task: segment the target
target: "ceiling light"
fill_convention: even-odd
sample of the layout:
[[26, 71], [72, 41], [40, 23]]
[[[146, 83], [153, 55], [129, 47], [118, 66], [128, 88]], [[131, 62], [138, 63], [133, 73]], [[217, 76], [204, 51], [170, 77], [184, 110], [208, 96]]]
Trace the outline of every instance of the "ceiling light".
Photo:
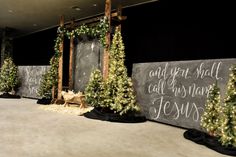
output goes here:
[[8, 11], [9, 13], [13, 13], [13, 10], [9, 9]]
[[77, 6], [72, 6], [71, 9], [78, 11], [82, 10]]
[[94, 7], [98, 6], [96, 5], [98, 4], [93, 4]]

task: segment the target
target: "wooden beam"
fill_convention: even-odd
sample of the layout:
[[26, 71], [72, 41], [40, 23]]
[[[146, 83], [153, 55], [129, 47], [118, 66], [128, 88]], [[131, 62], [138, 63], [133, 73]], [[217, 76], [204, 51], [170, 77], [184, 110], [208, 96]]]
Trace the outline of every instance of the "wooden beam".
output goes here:
[[[99, 15], [94, 17], [77, 20], [74, 20], [74, 26], [75, 28], [83, 24], [90, 25], [98, 23], [100, 20], [101, 19], [105, 16], [103, 15]], [[70, 28], [71, 27], [71, 23], [66, 23], [63, 25], [67, 28]], [[111, 17], [115, 17], [117, 16], [117, 12], [116, 11], [111, 13]]]
[[[120, 21], [122, 20], [122, 6], [120, 4], [117, 9], [117, 16]], [[121, 30], [121, 24], [119, 22], [118, 28], [120, 32]]]
[[[58, 100], [62, 99], [62, 93], [61, 95], [62, 90], [62, 86], [63, 74], [63, 53], [64, 43], [62, 39], [62, 43], [61, 41], [59, 49], [60, 53], [59, 63], [58, 72], [58, 89], [57, 98]], [[64, 16], [61, 16], [60, 21], [60, 27], [63, 27], [64, 25]]]
[[[74, 37], [71, 36], [70, 39], [70, 47], [69, 62], [69, 90], [72, 90], [73, 88], [73, 80], [72, 75], [73, 77], [73, 62], [74, 48]], [[74, 21], [72, 21], [71, 24], [71, 29], [74, 29]]]
[[109, 29], [107, 33], [106, 34], [105, 40], [106, 44], [106, 47], [104, 49], [103, 64], [103, 79], [106, 80], [108, 76], [109, 61], [109, 57], [110, 41], [110, 31], [111, 15], [111, 0], [106, 0], [105, 5], [105, 16], [107, 17], [108, 21]]
[[119, 29], [121, 32], [121, 23], [122, 21], [127, 19], [127, 16], [122, 16], [122, 6], [120, 5], [118, 5], [117, 10], [116, 12], [112, 14], [112, 21], [116, 22], [116, 24], [115, 24]]

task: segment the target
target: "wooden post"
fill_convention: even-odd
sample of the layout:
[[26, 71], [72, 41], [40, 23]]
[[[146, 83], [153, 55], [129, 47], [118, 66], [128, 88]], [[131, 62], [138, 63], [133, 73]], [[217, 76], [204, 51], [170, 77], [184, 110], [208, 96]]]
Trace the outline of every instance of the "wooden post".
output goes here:
[[[73, 88], [73, 79], [72, 77], [73, 73], [72, 75], [73, 71], [73, 61], [74, 47], [74, 37], [72, 36], [70, 36], [70, 47], [69, 62], [69, 90], [72, 90]], [[72, 21], [71, 24], [71, 29], [74, 29], [74, 21]]]
[[[62, 86], [63, 72], [63, 52], [64, 44], [62, 39], [62, 43], [61, 41], [59, 49], [60, 53], [59, 63], [58, 72], [58, 89], [57, 98], [58, 100], [62, 99], [62, 93], [61, 95], [62, 90]], [[61, 16], [60, 23], [60, 27], [62, 27], [63, 29], [64, 23], [64, 18], [65, 17]]]
[[55, 98], [55, 86], [53, 86], [51, 90], [52, 96], [52, 100], [56, 99]]
[[[51, 91], [52, 99], [51, 104], [53, 104], [54, 103], [56, 98], [55, 99], [56, 95], [56, 90], [55, 85], [53, 85]], [[53, 55], [52, 62], [55, 62], [55, 57]]]
[[[120, 18], [122, 15], [122, 6], [120, 4], [117, 9], [117, 15], [119, 20], [122, 20]], [[120, 32], [121, 30], [121, 23], [119, 23], [118, 28]]]
[[118, 26], [119, 31], [121, 31], [121, 23], [122, 21], [127, 19], [127, 16], [122, 16], [122, 6], [120, 5], [118, 5], [117, 10], [117, 14], [113, 16], [113, 20], [117, 21], [118, 23], [117, 28]]
[[110, 29], [111, 13], [111, 0], [106, 0], [105, 5], [105, 16], [106, 16], [108, 20], [109, 28], [108, 32], [106, 33], [106, 37], [105, 39], [106, 43], [106, 47], [104, 48], [103, 63], [103, 78], [104, 80], [107, 79], [108, 75], [109, 61], [109, 57], [110, 41]]

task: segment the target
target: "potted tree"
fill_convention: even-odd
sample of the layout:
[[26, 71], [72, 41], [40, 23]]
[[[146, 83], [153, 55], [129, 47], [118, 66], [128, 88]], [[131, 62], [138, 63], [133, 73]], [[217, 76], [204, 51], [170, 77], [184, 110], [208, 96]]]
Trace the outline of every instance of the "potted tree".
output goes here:
[[57, 87], [56, 86], [58, 82], [58, 57], [54, 56], [50, 59], [50, 66], [51, 66], [49, 70], [42, 76], [42, 81], [41, 79], [40, 86], [38, 92], [38, 94], [41, 98], [36, 102], [39, 104], [51, 104], [52, 100], [52, 90], [53, 86]]
[[9, 57], [5, 59], [1, 68], [0, 75], [0, 91], [4, 93], [0, 95], [1, 98], [19, 98], [21, 97], [15, 94], [16, 88], [19, 84], [18, 74], [18, 69], [16, 65], [14, 63], [11, 57]]
[[92, 111], [84, 114], [85, 117], [104, 120], [120, 122], [142, 122], [146, 120], [146, 118], [140, 114], [140, 108], [136, 101], [136, 97], [134, 92], [133, 85], [132, 81], [130, 77], [128, 77], [127, 70], [124, 63], [125, 54], [124, 50], [124, 46], [120, 30], [117, 27], [114, 34], [110, 51], [109, 57], [109, 72], [108, 77], [104, 82], [102, 79], [101, 72], [98, 70], [93, 71], [90, 78], [89, 82], [85, 91], [85, 96], [87, 103], [95, 107]]

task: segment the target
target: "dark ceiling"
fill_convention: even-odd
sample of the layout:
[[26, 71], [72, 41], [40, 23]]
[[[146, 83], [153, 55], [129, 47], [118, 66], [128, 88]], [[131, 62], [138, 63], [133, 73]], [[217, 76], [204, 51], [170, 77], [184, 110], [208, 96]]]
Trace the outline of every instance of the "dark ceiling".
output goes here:
[[[105, 9], [105, 0], [0, 0], [0, 31], [6, 28], [10, 29], [11, 35], [9, 36], [15, 37], [24, 35], [46, 29], [57, 26], [58, 25], [60, 16], [63, 15], [66, 23], [72, 19], [78, 20], [91, 17], [97, 15], [103, 14]], [[112, 9], [115, 9], [120, 3], [123, 7], [127, 7], [141, 4], [151, 2], [157, 0], [112, 0]]]

